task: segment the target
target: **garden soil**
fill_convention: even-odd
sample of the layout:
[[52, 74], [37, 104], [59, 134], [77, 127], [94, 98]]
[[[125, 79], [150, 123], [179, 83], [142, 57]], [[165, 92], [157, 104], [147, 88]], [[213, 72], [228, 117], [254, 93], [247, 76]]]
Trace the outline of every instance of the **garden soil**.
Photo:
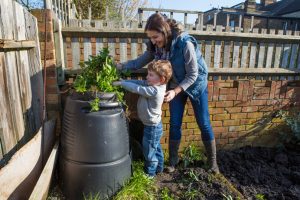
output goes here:
[[[220, 175], [213, 175], [200, 167], [179, 168], [172, 174], [163, 173], [158, 175], [156, 179], [158, 185], [161, 190], [168, 188], [169, 196], [172, 196], [176, 199], [205, 199], [209, 200], [228, 199], [245, 199], [254, 200], [258, 199], [283, 200], [300, 200], [300, 151], [293, 149], [253, 147], [245, 147], [234, 150], [222, 150], [218, 152], [218, 162], [221, 173]], [[201, 163], [197, 165], [202, 166]]]

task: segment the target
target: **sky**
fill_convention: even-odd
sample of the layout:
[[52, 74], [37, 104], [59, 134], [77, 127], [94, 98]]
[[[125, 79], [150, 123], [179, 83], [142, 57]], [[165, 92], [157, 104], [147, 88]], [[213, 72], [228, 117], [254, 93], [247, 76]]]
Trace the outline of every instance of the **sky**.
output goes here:
[[[246, 1], [244, 0], [148, 0], [148, 4], [146, 7], [156, 8], [173, 9], [179, 10], [200, 11], [206, 11], [215, 8], [230, 7], [242, 2]], [[188, 23], [193, 23], [197, 17], [192, 15], [188, 15]], [[174, 18], [179, 21], [183, 21], [183, 14], [178, 14], [174, 15]], [[256, 0], [256, 2], [260, 3], [260, 0]]]

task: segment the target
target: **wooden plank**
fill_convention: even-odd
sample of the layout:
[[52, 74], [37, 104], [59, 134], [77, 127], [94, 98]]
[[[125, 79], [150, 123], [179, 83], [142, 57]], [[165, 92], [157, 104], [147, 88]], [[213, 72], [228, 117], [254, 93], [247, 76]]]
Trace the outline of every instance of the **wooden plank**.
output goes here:
[[113, 57], [116, 55], [115, 50], [115, 38], [108, 38], [108, 46], [109, 54]]
[[0, 137], [2, 145], [3, 153], [4, 154], [10, 151], [17, 143], [17, 139], [15, 134], [14, 133], [11, 110], [10, 111], [9, 102], [8, 89], [6, 81], [7, 77], [5, 68], [6, 69], [7, 68], [5, 60], [5, 54], [0, 52], [0, 100], [1, 98], [0, 104], [0, 108], [1, 112], [0, 113], [0, 128], [1, 132], [0, 133]]
[[241, 68], [245, 68], [249, 67], [247, 66], [249, 62], [248, 59], [249, 59], [248, 52], [249, 48], [248, 46], [248, 42], [243, 42], [242, 44], [242, 48], [241, 63]]
[[227, 41], [225, 41], [224, 44], [224, 55], [223, 68], [227, 68], [231, 67], [229, 65], [229, 61], [231, 57], [231, 53], [230, 51], [232, 44], [231, 46], [231, 42]]
[[6, 40], [0, 39], [0, 51], [5, 51], [12, 50], [10, 51], [17, 50], [24, 50], [34, 48], [36, 47], [36, 45], [35, 41], [31, 41], [23, 40], [25, 41], [11, 40]]
[[84, 38], [83, 42], [84, 48], [84, 61], [87, 61], [88, 60], [90, 55], [92, 55], [92, 49], [91, 42], [90, 38]]
[[292, 50], [290, 59], [290, 63], [288, 68], [293, 69], [297, 67], [297, 63], [296, 62], [297, 56], [299, 49], [299, 44], [293, 44], [292, 46]]
[[264, 67], [265, 58], [266, 50], [266, 46], [264, 42], [262, 42], [259, 44], [259, 48], [258, 59], [257, 68], [264, 68], [265, 66]]
[[12, 12], [13, 8], [13, 1], [2, 1], [4, 0], [0, 1], [0, 6], [1, 10], [0, 15], [0, 31], [2, 34], [2, 39], [10, 39], [14, 40], [15, 39], [14, 36], [15, 35], [14, 30], [15, 32], [14, 26], [15, 28], [14, 21], [14, 12]]
[[291, 44], [284, 44], [283, 51], [283, 55], [281, 65], [280, 67], [284, 68], [288, 68], [289, 64], [289, 58], [291, 50]]
[[297, 69], [300, 69], [300, 46], [299, 48], [298, 56], [297, 65]]
[[131, 59], [134, 59], [138, 57], [137, 41], [137, 40], [138, 39], [131, 39], [131, 45], [130, 43], [131, 47]]
[[257, 43], [253, 42], [251, 44], [250, 53], [249, 68], [254, 68], [256, 64], [256, 60], [257, 56], [256, 53], [257, 55]]
[[95, 26], [95, 28], [99, 29], [103, 29], [103, 20], [94, 20]]
[[127, 39], [125, 38], [121, 38], [120, 41], [119, 46], [120, 44], [120, 50], [119, 48], [120, 52], [120, 62], [125, 62], [127, 59]]
[[0, 199], [28, 199], [28, 198], [40, 173], [42, 168], [40, 155], [41, 153], [41, 128], [38, 133], [32, 140], [25, 145], [17, 152], [16, 152], [7, 165], [0, 170]]
[[[22, 112], [24, 113], [28, 110], [29, 110], [31, 106], [32, 96], [31, 88], [30, 75], [28, 52], [26, 51], [20, 51], [16, 53], [17, 59], [17, 67], [19, 83], [20, 92], [22, 107]], [[24, 12], [28, 12], [21, 5], [15, 2], [14, 5], [15, 13], [19, 13], [16, 16], [16, 39], [19, 40], [25, 40], [26, 38], [26, 32], [24, 28], [25, 23]], [[36, 46], [35, 41], [31, 41], [34, 43], [34, 47]]]
[[29, 133], [33, 133], [37, 132], [42, 122], [42, 113], [43, 91], [44, 86], [42, 72], [42, 66], [41, 62], [40, 49], [38, 33], [37, 19], [28, 12], [24, 11], [26, 38], [28, 40], [34, 40], [36, 43], [36, 48], [28, 50], [28, 55], [30, 70], [30, 76], [32, 96], [31, 109], [26, 112], [27, 123], [26, 126]]
[[240, 42], [234, 42], [233, 53], [233, 54], [232, 68], [238, 68], [239, 66], [239, 62], [240, 46]]
[[72, 50], [72, 64], [73, 62], [72, 67], [74, 69], [80, 69], [79, 63], [80, 61], [80, 51], [79, 38], [72, 38], [71, 48]]
[[47, 199], [48, 193], [50, 186], [52, 177], [55, 167], [57, 159], [58, 153], [58, 149], [59, 143], [57, 140], [53, 148], [45, 166], [32, 193], [31, 194], [29, 199], [32, 200], [43, 200]]
[[270, 45], [269, 43], [267, 48], [266, 63], [266, 68], [271, 68], [272, 66], [273, 61], [274, 49], [274, 45], [272, 42]]
[[300, 69], [292, 69], [294, 70], [289, 69], [277, 68], [278, 69], [272, 68], [216, 68], [218, 69], [213, 68], [209, 68], [209, 73], [214, 74], [250, 74], [254, 75], [259, 74], [265, 74], [263, 75], [270, 74], [279, 74], [279, 75], [283, 74], [287, 75], [291, 75], [295, 76], [296, 75], [300, 75]]
[[280, 66], [281, 61], [282, 57], [283, 44], [279, 44], [281, 43], [277, 44], [276, 43], [275, 51], [274, 64], [274, 68], [279, 68]]
[[209, 69], [211, 66], [211, 57], [212, 51], [211, 53], [212, 49], [211, 51], [212, 47], [212, 41], [205, 41], [205, 61]]
[[99, 54], [99, 51], [103, 49], [103, 39], [101, 38], [96, 38], [96, 54]]
[[[214, 68], [218, 68], [220, 67], [221, 51], [221, 41], [215, 41], [214, 57]], [[217, 32], [221, 32], [222, 30], [222, 26], [216, 26], [216, 30]], [[216, 15], [215, 16], [216, 18]]]
[[149, 40], [147, 39], [143, 39], [142, 42], [142, 53], [144, 53], [147, 49], [147, 45], [146, 45]]

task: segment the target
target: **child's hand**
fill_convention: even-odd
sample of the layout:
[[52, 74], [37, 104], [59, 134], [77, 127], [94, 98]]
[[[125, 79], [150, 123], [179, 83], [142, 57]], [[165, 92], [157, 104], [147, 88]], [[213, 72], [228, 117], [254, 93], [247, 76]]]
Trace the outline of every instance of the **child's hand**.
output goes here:
[[111, 85], [116, 86], [120, 86], [121, 85], [121, 81], [115, 81], [111, 83], [113, 84]]

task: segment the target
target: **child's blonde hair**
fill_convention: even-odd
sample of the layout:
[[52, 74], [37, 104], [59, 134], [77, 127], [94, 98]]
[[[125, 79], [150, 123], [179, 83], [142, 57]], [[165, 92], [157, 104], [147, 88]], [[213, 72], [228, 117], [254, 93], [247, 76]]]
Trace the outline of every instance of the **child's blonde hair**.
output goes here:
[[158, 61], [153, 61], [149, 64], [148, 65], [148, 70], [155, 72], [159, 77], [164, 77], [165, 79], [164, 83], [162, 84], [166, 84], [170, 79], [172, 75], [172, 70], [171, 63], [169, 61], [165, 60], [156, 60]]

